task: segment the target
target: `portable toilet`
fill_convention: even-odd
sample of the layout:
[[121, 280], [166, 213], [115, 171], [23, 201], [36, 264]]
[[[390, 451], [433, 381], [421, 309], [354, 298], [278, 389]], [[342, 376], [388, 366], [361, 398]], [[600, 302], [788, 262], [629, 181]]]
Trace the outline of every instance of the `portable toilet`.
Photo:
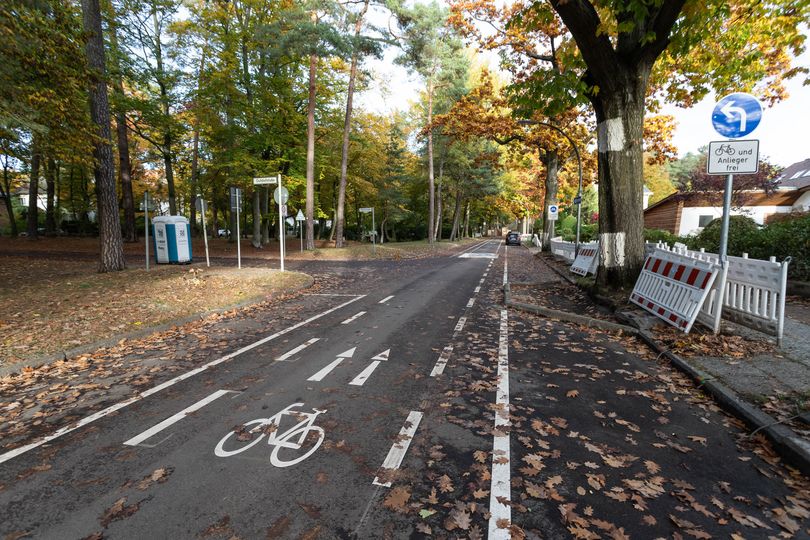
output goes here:
[[158, 264], [165, 263], [190, 263], [192, 259], [192, 254], [190, 238], [190, 225], [187, 218], [180, 216], [156, 216], [152, 221], [152, 231], [154, 243], [156, 261]]

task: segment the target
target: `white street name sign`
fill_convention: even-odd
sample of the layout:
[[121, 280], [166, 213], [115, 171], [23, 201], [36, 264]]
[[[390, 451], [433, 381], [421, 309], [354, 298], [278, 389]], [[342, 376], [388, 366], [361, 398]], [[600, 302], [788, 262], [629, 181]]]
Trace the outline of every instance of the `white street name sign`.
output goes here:
[[253, 178], [253, 185], [274, 185], [278, 184], [278, 176], [272, 176], [270, 177], [257, 177]]
[[759, 140], [729, 140], [710, 142], [707, 166], [707, 171], [709, 175], [746, 174], [758, 173], [758, 152]]

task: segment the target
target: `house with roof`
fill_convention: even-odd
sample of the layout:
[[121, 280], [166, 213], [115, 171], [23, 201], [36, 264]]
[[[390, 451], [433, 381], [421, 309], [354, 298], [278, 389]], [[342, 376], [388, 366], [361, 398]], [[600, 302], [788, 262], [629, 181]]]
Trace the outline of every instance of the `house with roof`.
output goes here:
[[[773, 215], [795, 212], [810, 211], [810, 158], [787, 167], [775, 180], [775, 190], [771, 193], [759, 190], [741, 192], [741, 204], [732, 207], [730, 214], [748, 216], [760, 225], [766, 224]], [[689, 193], [677, 192], [644, 209], [644, 228], [665, 230], [680, 236], [697, 234], [714, 219], [722, 217], [723, 211], [723, 193], [719, 192], [710, 193], [700, 192]]]

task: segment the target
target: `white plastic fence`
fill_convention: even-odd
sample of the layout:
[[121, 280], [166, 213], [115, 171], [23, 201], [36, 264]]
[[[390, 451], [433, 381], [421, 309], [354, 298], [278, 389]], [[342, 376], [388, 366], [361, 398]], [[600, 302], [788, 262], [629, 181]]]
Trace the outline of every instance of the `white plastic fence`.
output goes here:
[[[784, 328], [785, 296], [789, 259], [779, 263], [773, 256], [768, 260], [750, 259], [746, 253], [741, 257], [729, 256], [721, 316], [726, 319], [776, 337], [780, 346], [782, 341]], [[697, 320], [712, 329], [718, 329], [719, 321], [716, 302], [723, 279], [717, 279], [702, 307]], [[663, 251], [676, 252], [698, 260], [719, 264], [719, 255], [705, 252], [671, 248], [664, 244], [656, 248]]]
[[575, 243], [563, 241], [561, 237], [551, 238], [550, 244], [552, 253], [565, 259], [571, 262], [575, 261]]

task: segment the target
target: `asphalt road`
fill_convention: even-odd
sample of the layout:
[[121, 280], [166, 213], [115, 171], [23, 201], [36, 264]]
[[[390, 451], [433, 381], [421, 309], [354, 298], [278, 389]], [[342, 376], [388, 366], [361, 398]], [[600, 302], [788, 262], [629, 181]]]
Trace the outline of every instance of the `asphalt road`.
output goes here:
[[[491, 241], [473, 247], [467, 255], [398, 263], [339, 265], [318, 279], [335, 284], [302, 301], [301, 310], [287, 320], [274, 312], [229, 326], [232, 348], [174, 379], [167, 379], [121, 408], [38, 446], [0, 454], [0, 533], [6, 537], [59, 538], [385, 538], [434, 537], [547, 538], [767, 537], [789, 532], [796, 538], [808, 537], [808, 480], [781, 465], [757, 437], [746, 437], [741, 425], [633, 340], [503, 309], [502, 284], [507, 280], [559, 287], [551, 273], [539, 275], [526, 250]], [[183, 343], [193, 355], [195, 343]]]

